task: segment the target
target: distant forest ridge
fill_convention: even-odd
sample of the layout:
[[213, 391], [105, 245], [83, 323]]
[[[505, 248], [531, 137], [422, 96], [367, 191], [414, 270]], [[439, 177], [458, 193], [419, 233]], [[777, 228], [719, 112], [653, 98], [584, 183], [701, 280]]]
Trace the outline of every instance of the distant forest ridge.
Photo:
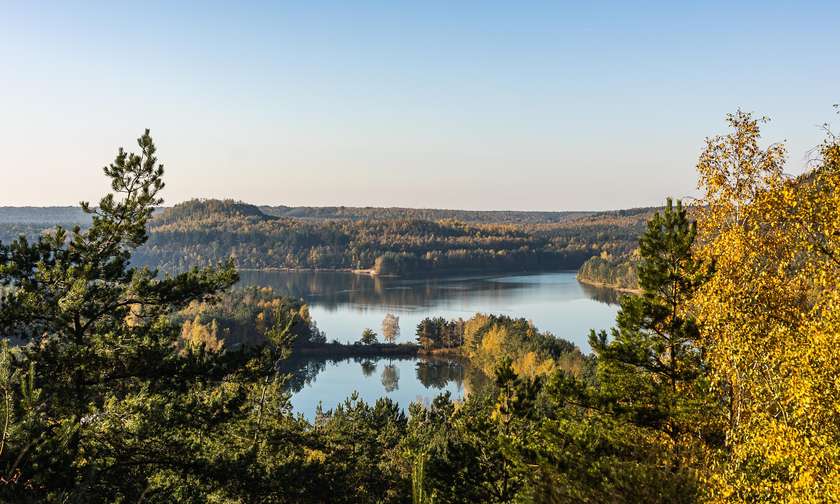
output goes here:
[[[196, 203], [203, 203], [220, 210], [219, 204], [231, 209], [253, 213], [255, 209], [268, 216], [307, 219], [389, 220], [410, 219], [435, 221], [440, 220], [456, 220], [464, 222], [514, 224], [545, 224], [565, 222], [592, 216], [601, 217], [613, 215], [622, 216], [631, 216], [639, 214], [647, 214], [656, 207], [643, 207], [627, 209], [596, 211], [529, 211], [507, 210], [469, 210], [395, 207], [360, 207], [338, 206], [312, 207], [314, 206], [253, 205], [239, 201], [211, 199], [195, 199], [169, 207], [162, 207], [156, 211], [157, 215], [166, 210]], [[79, 206], [0, 206], [0, 224], [88, 224], [91, 218], [83, 213]]]
[[[604, 212], [542, 212], [445, 210], [398, 208], [310, 207], [260, 207], [235, 200], [190, 200], [155, 212], [150, 225], [150, 239], [134, 256], [135, 263], [172, 271], [213, 264], [232, 257], [240, 269], [371, 269], [377, 273], [402, 275], [475, 271], [538, 271], [578, 268], [591, 257], [606, 253], [612, 256], [623, 256], [633, 251], [646, 219], [657, 209], [645, 208]], [[69, 225], [89, 223], [89, 218], [76, 207], [20, 208], [0, 207], [0, 241], [7, 242], [22, 234], [31, 238], [56, 224]]]
[[456, 220], [464, 222], [479, 223], [530, 224], [563, 222], [577, 218], [592, 215], [596, 213], [591, 211], [512, 211], [508, 210], [488, 211], [444, 209], [421, 209], [398, 207], [299, 207], [277, 206], [260, 206], [259, 208], [266, 214], [279, 217], [314, 219], [347, 219], [351, 220], [382, 219], [390, 220], [397, 219], [414, 219], [434, 221], [441, 220]]

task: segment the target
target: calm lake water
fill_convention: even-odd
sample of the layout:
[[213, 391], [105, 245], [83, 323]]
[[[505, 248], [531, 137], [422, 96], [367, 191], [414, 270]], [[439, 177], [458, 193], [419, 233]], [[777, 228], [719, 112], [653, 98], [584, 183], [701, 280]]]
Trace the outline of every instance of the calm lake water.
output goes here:
[[460, 399], [487, 383], [487, 377], [461, 360], [441, 358], [421, 358], [353, 358], [334, 360], [318, 358], [294, 359], [286, 363], [285, 371], [290, 372], [292, 376], [290, 387], [292, 394], [291, 401], [294, 411], [303, 414], [308, 420], [313, 420], [319, 405], [326, 411], [343, 402], [355, 392], [367, 403], [372, 404], [381, 397], [387, 397], [398, 403], [405, 411], [412, 402], [428, 404], [437, 396], [448, 391], [454, 399]]
[[[575, 343], [585, 352], [590, 352], [587, 340], [590, 329], [600, 330], [612, 327], [618, 309], [615, 291], [584, 286], [576, 281], [575, 272], [544, 273], [525, 275], [497, 275], [419, 279], [383, 278], [339, 272], [241, 272], [241, 284], [271, 286], [276, 293], [304, 299], [309, 305], [312, 316], [329, 341], [355, 342], [366, 327], [381, 333], [382, 319], [389, 313], [398, 316], [401, 331], [398, 341], [413, 341], [416, 326], [424, 317], [469, 318], [477, 312], [500, 314], [529, 319], [540, 329]], [[328, 410], [356, 391], [368, 402], [387, 395], [406, 408], [415, 400], [428, 401], [446, 389], [456, 398], [461, 398], [475, 382], [474, 373], [456, 361], [417, 359], [390, 360], [350, 359], [335, 361], [312, 359], [294, 362], [296, 382], [292, 384], [294, 409], [311, 419], [319, 402]]]

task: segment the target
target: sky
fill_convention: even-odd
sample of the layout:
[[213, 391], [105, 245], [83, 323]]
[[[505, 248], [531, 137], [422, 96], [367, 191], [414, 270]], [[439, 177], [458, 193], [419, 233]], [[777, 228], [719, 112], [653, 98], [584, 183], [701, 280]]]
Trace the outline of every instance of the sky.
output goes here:
[[835, 1], [763, 2], [528, 2], [418, 2], [50, 2], [0, 0], [0, 205], [72, 205], [81, 200], [97, 201], [109, 187], [101, 171], [121, 145], [131, 151], [145, 128], [150, 128], [165, 167], [166, 205], [194, 198], [233, 198], [256, 204], [324, 206], [376, 206], [533, 210], [598, 210], [657, 205], [667, 197], [697, 196], [695, 164], [707, 136], [726, 132], [725, 115], [740, 108], [773, 118], [764, 130], [766, 141], [787, 141], [790, 173], [799, 173], [823, 137], [822, 124], [840, 124], [832, 105], [840, 101], [840, 5]]

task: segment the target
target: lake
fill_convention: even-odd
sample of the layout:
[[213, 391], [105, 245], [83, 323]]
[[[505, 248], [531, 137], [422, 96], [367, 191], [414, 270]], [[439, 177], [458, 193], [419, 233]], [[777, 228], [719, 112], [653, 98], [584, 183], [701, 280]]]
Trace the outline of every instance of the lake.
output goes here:
[[289, 387], [292, 393], [291, 403], [295, 413], [301, 413], [310, 421], [314, 419], [319, 404], [325, 411], [333, 408], [356, 392], [360, 398], [371, 404], [381, 397], [387, 397], [398, 403], [406, 411], [411, 402], [420, 402], [428, 405], [438, 395], [448, 391], [454, 399], [462, 399], [472, 391], [484, 386], [488, 380], [481, 372], [460, 359], [413, 357], [409, 358], [351, 358], [334, 360], [319, 358], [293, 358], [284, 364], [284, 371], [290, 373], [292, 378]]
[[[243, 271], [240, 283], [246, 285], [271, 286], [277, 294], [303, 299], [309, 304], [312, 317], [330, 341], [354, 342], [366, 327], [381, 333], [382, 320], [389, 313], [399, 317], [400, 334], [397, 341], [413, 341], [416, 326], [424, 317], [469, 318], [477, 312], [500, 314], [529, 319], [540, 329], [575, 343], [585, 352], [590, 352], [587, 340], [590, 329], [600, 330], [612, 327], [618, 310], [617, 295], [614, 291], [582, 285], [576, 279], [574, 271], [520, 275], [485, 275], [416, 279], [374, 277], [346, 272], [255, 272]], [[428, 401], [446, 389], [456, 398], [462, 398], [476, 380], [464, 379], [476, 375], [461, 362], [414, 358], [410, 359], [349, 359], [334, 361], [314, 359], [295, 361], [297, 382], [292, 384], [292, 405], [311, 420], [320, 401], [326, 409], [332, 408], [356, 390], [365, 401], [372, 402], [383, 396], [391, 397], [405, 408], [414, 400]]]

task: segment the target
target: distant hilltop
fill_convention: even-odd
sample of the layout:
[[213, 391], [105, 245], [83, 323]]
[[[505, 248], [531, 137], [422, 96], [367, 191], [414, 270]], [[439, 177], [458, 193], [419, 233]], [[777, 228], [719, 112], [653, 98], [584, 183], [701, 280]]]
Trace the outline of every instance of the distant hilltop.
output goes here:
[[[149, 225], [149, 241], [137, 250], [133, 262], [169, 271], [182, 271], [191, 267], [211, 265], [231, 257], [241, 269], [352, 270], [387, 275], [459, 274], [484, 272], [575, 270], [595, 256], [624, 257], [635, 249], [646, 220], [656, 209], [646, 208], [600, 212], [477, 211], [463, 210], [396, 208], [258, 206], [235, 200], [195, 199], [172, 206], [157, 209]], [[0, 241], [8, 242], [22, 235], [31, 239], [55, 225], [67, 227], [89, 224], [90, 217], [73, 207], [0, 207]]]
[[[391, 207], [360, 207], [334, 206], [316, 207], [312, 206], [256, 205], [230, 199], [194, 199], [168, 207], [161, 207], [155, 214], [155, 219], [171, 220], [195, 217], [202, 213], [249, 216], [258, 218], [273, 217], [319, 220], [424, 220], [432, 221], [453, 220], [468, 223], [507, 224], [553, 224], [591, 217], [600, 218], [613, 216], [618, 217], [629, 217], [648, 214], [656, 208], [648, 207], [602, 211], [553, 211], [473, 210]], [[20, 207], [0, 206], [0, 224], [79, 224], [84, 225], [90, 222], [90, 218], [77, 206], [26, 206]]]

